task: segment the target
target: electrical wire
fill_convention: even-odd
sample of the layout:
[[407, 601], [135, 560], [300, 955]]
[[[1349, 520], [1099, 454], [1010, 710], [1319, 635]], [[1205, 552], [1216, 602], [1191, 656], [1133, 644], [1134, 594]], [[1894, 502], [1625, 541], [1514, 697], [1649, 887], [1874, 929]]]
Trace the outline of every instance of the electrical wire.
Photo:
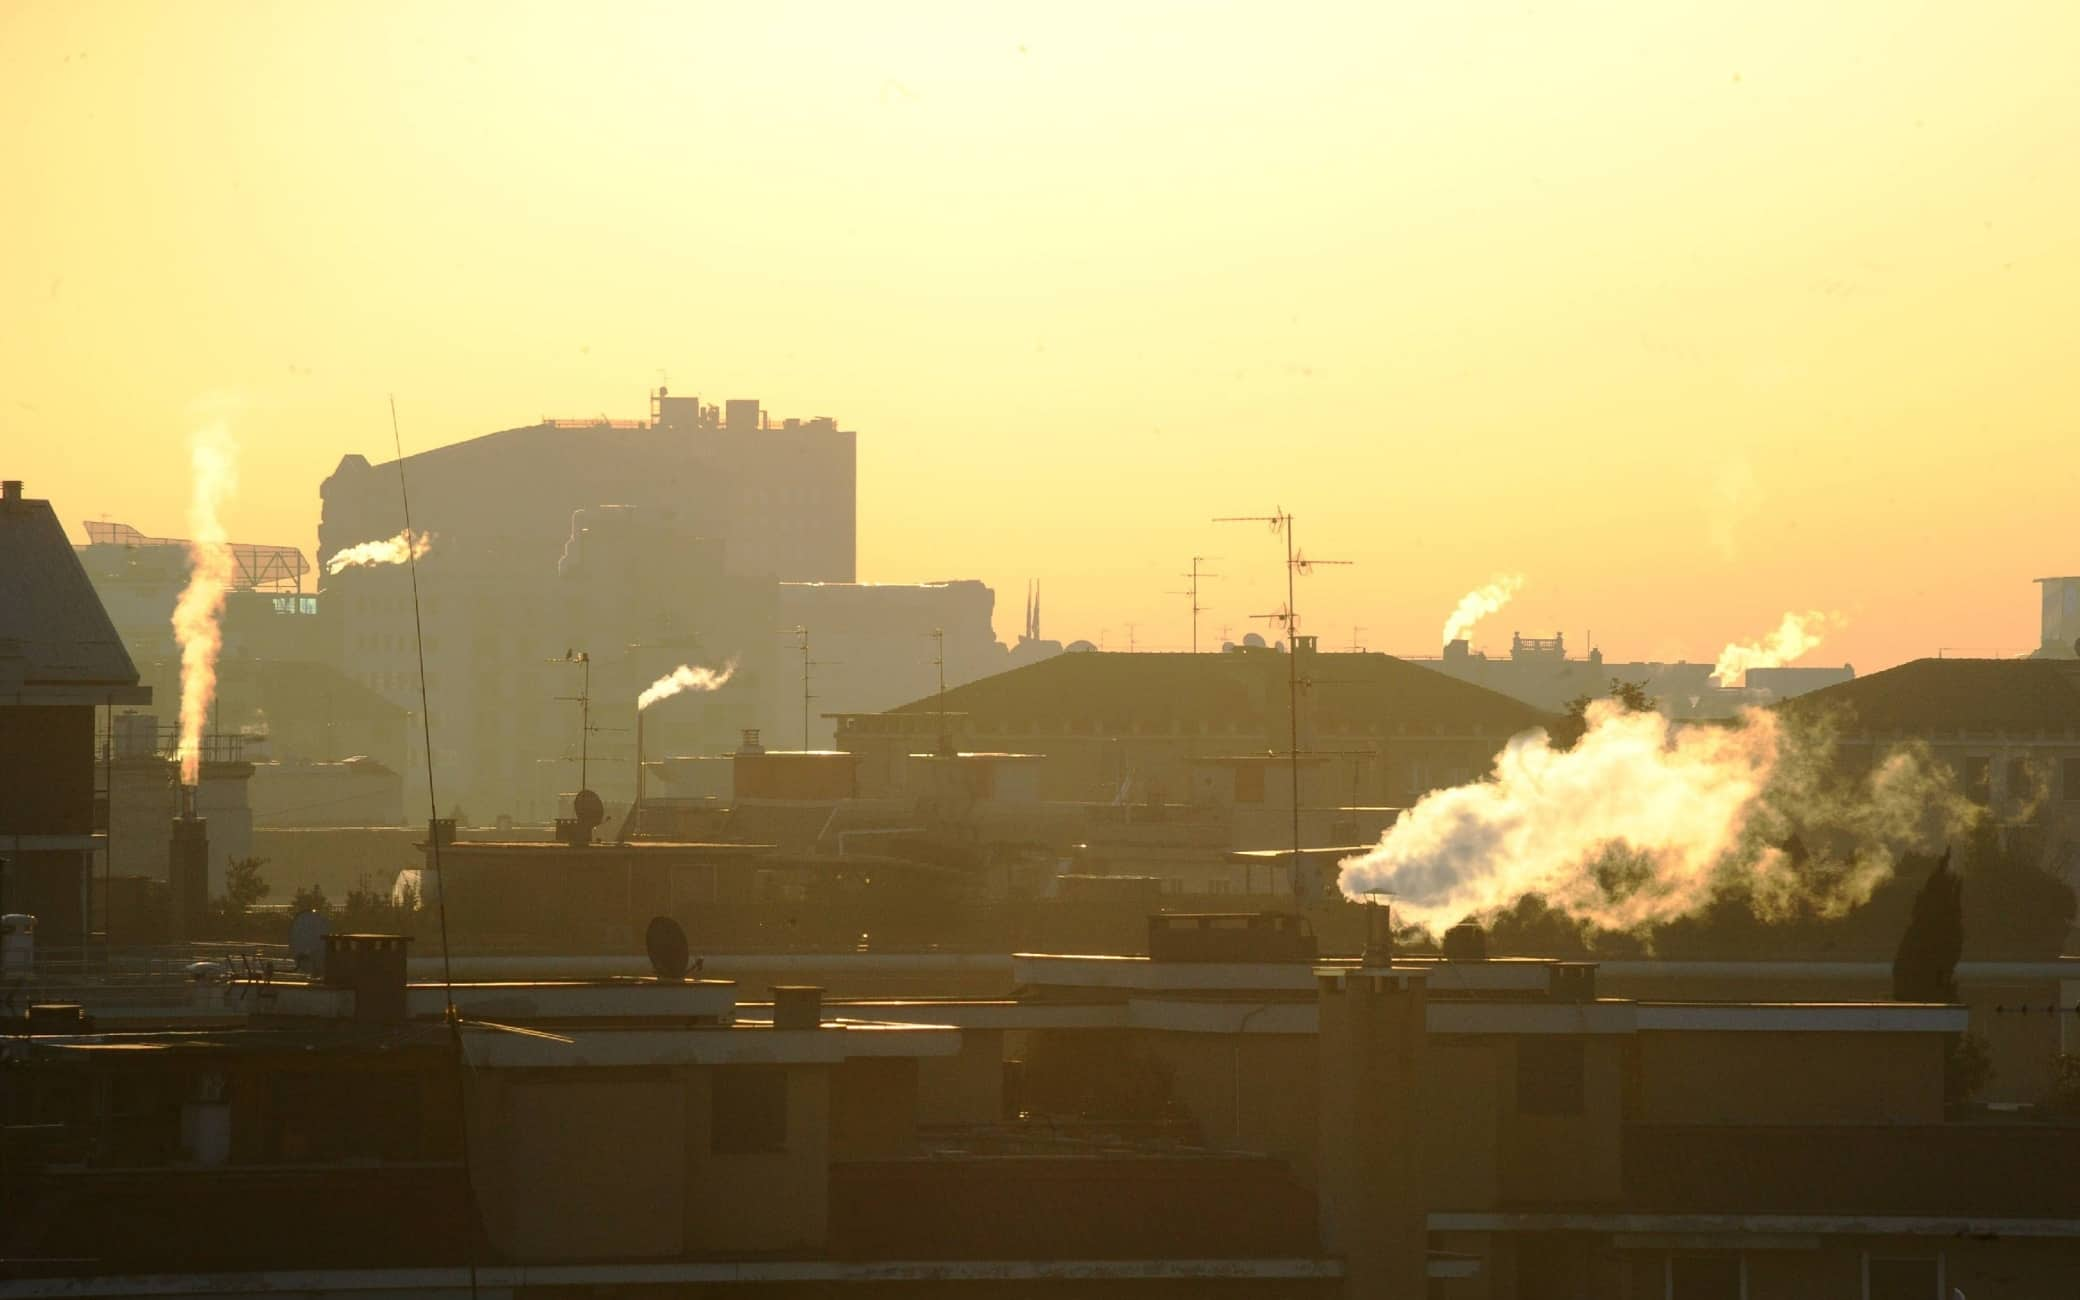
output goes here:
[[[477, 1241], [478, 1220], [469, 1127], [468, 1080], [463, 1069], [468, 1063], [454, 998], [446, 903], [445, 877], [441, 860], [441, 841], [435, 785], [431, 727], [416, 549], [406, 546], [411, 588], [429, 807], [428, 837], [436, 891], [436, 907], [441, 948], [445, 1020], [457, 1060], [457, 1098], [460, 1146], [464, 1185], [465, 1254], [472, 1300], [478, 1296]], [[406, 538], [413, 537], [405, 465], [394, 394], [389, 401]]]

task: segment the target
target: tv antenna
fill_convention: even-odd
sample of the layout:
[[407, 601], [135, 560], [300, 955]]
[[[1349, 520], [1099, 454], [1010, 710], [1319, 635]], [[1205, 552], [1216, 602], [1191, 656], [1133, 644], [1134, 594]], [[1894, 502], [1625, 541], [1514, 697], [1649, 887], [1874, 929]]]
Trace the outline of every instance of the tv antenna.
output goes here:
[[1296, 547], [1294, 515], [1276, 506], [1272, 515], [1249, 517], [1216, 517], [1214, 522], [1255, 522], [1267, 524], [1284, 539], [1288, 598], [1282, 609], [1272, 614], [1257, 616], [1280, 621], [1285, 627], [1289, 685], [1289, 759], [1291, 790], [1292, 875], [1297, 888], [1301, 875], [1301, 851], [1298, 724], [1299, 680], [1296, 630], [1299, 621], [1295, 603], [1296, 577], [1309, 572], [1317, 565], [1350, 565], [1351, 561], [1310, 559]]
[[1195, 555], [1191, 557], [1191, 570], [1184, 575], [1190, 580], [1190, 587], [1185, 591], [1167, 593], [1174, 595], [1184, 595], [1188, 597], [1191, 617], [1191, 650], [1195, 655], [1198, 651], [1198, 639], [1199, 615], [1206, 608], [1199, 603], [1199, 587], [1201, 579], [1221, 576], [1203, 571], [1200, 567], [1209, 557]]
[[583, 669], [580, 695], [576, 697], [557, 697], [561, 701], [581, 703], [581, 768], [579, 785], [581, 790], [589, 788], [588, 776], [589, 736], [592, 730], [589, 720], [589, 681], [590, 659], [588, 651], [574, 651], [567, 648], [565, 656], [547, 662], [580, 664]]
[[1351, 653], [1364, 653], [1364, 648], [1360, 641], [1360, 634], [1368, 628], [1361, 625], [1354, 625], [1352, 629], [1352, 638], [1350, 648]]
[[797, 649], [801, 657], [801, 670], [802, 748], [806, 753], [810, 748], [810, 712], [812, 699], [817, 698], [811, 693], [812, 668], [834, 665], [840, 661], [818, 661], [811, 658], [809, 630], [803, 625], [798, 625], [790, 630], [797, 638]]
[[951, 752], [950, 738], [947, 734], [945, 716], [945, 660], [943, 627], [935, 627], [928, 635], [935, 640], [935, 655], [933, 663], [937, 671], [938, 685], [936, 703], [938, 743], [938, 751], [943, 755]]

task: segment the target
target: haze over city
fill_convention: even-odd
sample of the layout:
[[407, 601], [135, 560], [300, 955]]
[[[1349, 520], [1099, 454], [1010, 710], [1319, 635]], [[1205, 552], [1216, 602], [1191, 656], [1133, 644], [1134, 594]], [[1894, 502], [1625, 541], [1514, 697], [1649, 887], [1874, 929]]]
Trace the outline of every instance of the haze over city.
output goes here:
[[0, 1299], [651, 1300], [663, 1296], [1102, 1300], [1998, 1300], [2080, 1295], [2080, 548], [2068, 518], [2080, 469], [2068, 319], [2080, 294], [2080, 6], [2046, 3], [1062, 4], [223, 0], [208, 4], [0, 2], [0, 1008]]
[[2080, 465], [2061, 321], [2080, 288], [2075, 175], [2033, 144], [2080, 133], [2067, 58], [2080, 24], [2069, 6], [1848, 4], [1703, 10], [1633, 4], [1492, 14], [1459, 6], [1330, 6], [1272, 19], [1251, 6], [782, 8], [305, 5], [255, 10], [11, 4], [0, 19], [0, 157], [14, 193], [0, 350], [11, 388], [0, 422], [15, 470], [84, 516], [176, 536], [188, 434], [220, 415], [243, 451], [231, 533], [309, 548], [313, 485], [347, 449], [387, 459], [390, 393], [411, 452], [554, 416], [642, 417], [646, 388], [760, 394], [776, 411], [837, 413], [860, 432], [860, 578], [875, 582], [977, 575], [1003, 593], [1042, 579], [1051, 629], [1118, 647], [1184, 647], [1188, 557], [1211, 554], [1205, 635], [1238, 638], [1284, 600], [1271, 542], [1210, 518], [1292, 509], [1303, 550], [1356, 563], [1306, 580], [1303, 625], [1327, 643], [1426, 654], [1459, 595], [1503, 571], [1526, 575], [1521, 594], [1475, 641], [1566, 631], [1633, 658], [1707, 660], [1799, 608], [1841, 615], [1820, 657], [1867, 671], [1943, 649], [2030, 649], [2029, 579], [2074, 567], [2062, 503]]

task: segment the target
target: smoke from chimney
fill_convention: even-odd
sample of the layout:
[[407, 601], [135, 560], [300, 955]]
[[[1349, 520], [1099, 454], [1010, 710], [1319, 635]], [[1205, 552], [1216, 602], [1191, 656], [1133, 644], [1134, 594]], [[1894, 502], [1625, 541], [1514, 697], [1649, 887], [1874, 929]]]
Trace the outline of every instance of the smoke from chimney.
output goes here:
[[423, 532], [414, 533], [409, 530], [402, 530], [391, 538], [360, 543], [335, 553], [325, 564], [327, 575], [336, 575], [350, 567], [366, 567], [403, 564], [426, 555], [431, 545], [433, 535]]
[[728, 682], [733, 674], [736, 664], [733, 658], [718, 671], [704, 667], [698, 668], [683, 664], [659, 679], [638, 696], [637, 706], [639, 710], [645, 710], [655, 703], [690, 689], [702, 692], [714, 691]]
[[1466, 594], [1444, 625], [1442, 643], [1448, 646], [1454, 641], [1466, 636], [1480, 619], [1498, 611], [1511, 600], [1524, 584], [1525, 578], [1520, 574], [1498, 575], [1489, 583]]
[[1791, 662], [1821, 645], [1823, 630], [1831, 623], [1840, 621], [1818, 611], [1785, 613], [1779, 627], [1758, 642], [1729, 644], [1722, 652], [1712, 673], [1721, 687], [1730, 689], [1744, 686], [1746, 674], [1751, 668], [1775, 668]]
[[194, 786], [199, 779], [200, 740], [216, 690], [218, 657], [221, 649], [221, 612], [236, 569], [220, 514], [221, 506], [236, 490], [235, 445], [221, 424], [199, 430], [191, 440], [192, 483], [188, 525], [190, 573], [171, 618], [182, 661], [177, 753], [181, 784]]
[[[1968, 825], [1974, 814], [1927, 751], [1905, 746], [1886, 755], [1853, 785], [1833, 776], [1831, 739], [1823, 723], [1793, 724], [1763, 711], [1749, 711], [1736, 726], [1677, 726], [1656, 712], [1627, 712], [1616, 701], [1600, 700], [1589, 706], [1585, 736], [1569, 751], [1554, 749], [1540, 730], [1510, 740], [1489, 779], [1428, 794], [1383, 835], [1377, 847], [1341, 862], [1341, 892], [1354, 900], [1376, 891], [1393, 893], [1403, 918], [1437, 933], [1466, 917], [1491, 914], [1535, 893], [1549, 905], [1604, 929], [1635, 930], [1695, 914], [1722, 896], [1740, 896], [1765, 919], [1810, 911], [1834, 916], [1860, 904], [1892, 873], [1895, 853], [1929, 848]], [[1817, 849], [1809, 860], [1781, 848], [1794, 838]]]

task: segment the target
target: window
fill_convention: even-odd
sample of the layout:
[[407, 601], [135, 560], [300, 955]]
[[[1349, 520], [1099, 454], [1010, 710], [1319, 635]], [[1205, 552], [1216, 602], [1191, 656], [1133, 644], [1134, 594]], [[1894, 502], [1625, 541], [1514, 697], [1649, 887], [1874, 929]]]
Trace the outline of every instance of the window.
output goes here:
[[1941, 1258], [1884, 1258], [1865, 1255], [1863, 1300], [1942, 1300], [1943, 1271]]
[[1585, 1049], [1580, 1037], [1542, 1036], [1521, 1036], [1517, 1041], [1517, 1099], [1519, 1112], [1528, 1115], [1555, 1116], [1580, 1115], [1585, 1109]]
[[711, 1096], [711, 1151], [716, 1154], [745, 1154], [780, 1152], [786, 1150], [787, 1124], [787, 1077], [784, 1069], [761, 1067], [730, 1067], [714, 1072]]
[[1667, 1261], [1665, 1293], [1669, 1300], [1745, 1300], [1745, 1273], [1743, 1259], [1738, 1255], [1671, 1255]]
[[2062, 793], [2065, 800], [2080, 801], [2080, 757], [2066, 757], [2063, 761], [2063, 770]]
[[2016, 757], [2009, 760], [2006, 766], [2006, 783], [2004, 793], [2008, 803], [2026, 805], [2034, 802], [2037, 796], [2036, 784], [2032, 765], [2027, 758]]

